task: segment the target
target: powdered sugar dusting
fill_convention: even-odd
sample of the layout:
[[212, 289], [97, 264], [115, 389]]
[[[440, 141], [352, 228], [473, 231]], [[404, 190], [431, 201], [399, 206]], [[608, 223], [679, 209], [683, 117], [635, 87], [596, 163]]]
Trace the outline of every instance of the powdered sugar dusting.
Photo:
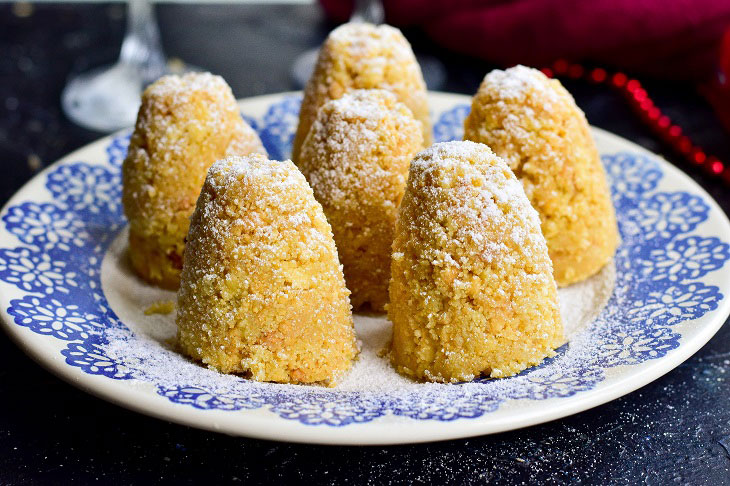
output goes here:
[[[174, 349], [175, 314], [146, 316], [143, 311], [155, 302], [174, 299], [176, 294], [146, 284], [135, 277], [128, 264], [126, 256], [127, 231], [123, 231], [109, 249], [102, 266], [102, 285], [111, 307], [133, 334], [122, 328], [112, 328], [105, 332], [109, 343], [104, 345], [110, 356], [118, 358], [131, 369], [143, 367], [146, 381], [175, 385], [197, 386], [224, 396], [241, 396], [247, 394], [269, 392], [274, 393], [283, 389], [327, 392], [331, 390], [319, 387], [252, 382], [235, 375], [222, 374], [192, 362]], [[425, 395], [442, 396], [446, 402], [453, 385], [414, 382], [396, 373], [391, 366], [387, 356], [382, 356], [382, 351], [390, 339], [391, 325], [384, 315], [376, 314], [369, 315], [357, 314], [354, 319], [357, 335], [362, 344], [362, 350], [353, 368], [333, 390], [337, 393], [359, 393], [374, 399], [385, 395], [413, 401]], [[558, 290], [566, 333], [571, 343], [570, 349], [554, 360], [553, 365], [563, 359], [565, 370], [581, 359], [581, 342], [592, 338], [585, 328], [604, 307], [613, 290], [615, 273], [610, 264], [602, 272], [580, 284]], [[489, 396], [498, 397], [515, 387], [530, 386], [523, 375], [509, 379], [489, 381]], [[484, 393], [484, 385], [480, 383], [462, 385], [470, 393]], [[540, 368], [532, 373], [543, 373]]]
[[[235, 100], [230, 87], [221, 77], [213, 74], [196, 72], [180, 76], [166, 76], [149, 86], [144, 94], [147, 106], [144, 106], [147, 117], [139, 117], [137, 129], [145, 131], [154, 126], [159, 139], [154, 141], [154, 147], [164, 147], [168, 157], [179, 156], [186, 150], [187, 138], [176, 133], [175, 126], [184, 123], [189, 133], [206, 130], [213, 132], [222, 131], [224, 127], [231, 126], [231, 143], [239, 145], [235, 153], [247, 153], [254, 151], [265, 153], [256, 133], [245, 123], [240, 118]], [[179, 110], [200, 97], [207, 97], [206, 107], [207, 111], [203, 117], [196, 118], [192, 116], [184, 120], [170, 115], [171, 109]]]
[[399, 30], [391, 27], [360, 23], [349, 23], [336, 28], [328, 37], [322, 47], [312, 76], [306, 86], [300, 112], [300, 118], [292, 149], [292, 157], [295, 163], [299, 162], [299, 151], [321, 106], [331, 99], [338, 98], [353, 89], [384, 89], [390, 91], [411, 110], [414, 116], [420, 123], [425, 144], [431, 143], [431, 126], [426, 94], [426, 86], [418, 63], [410, 46]]
[[522, 65], [518, 65], [505, 70], [493, 70], [485, 76], [484, 82], [499, 89], [500, 99], [507, 100], [524, 100], [526, 96], [531, 93], [537, 93], [539, 98], [544, 100], [550, 103], [559, 102], [559, 98], [555, 90], [551, 88], [548, 78], [540, 71]]
[[[505, 245], [519, 243], [520, 250], [528, 260], [536, 261], [538, 255], [547, 255], [547, 247], [539, 232], [526, 230], [540, 227], [539, 215], [526, 199], [522, 186], [507, 167], [486, 145], [467, 141], [437, 143], [421, 153], [411, 162], [411, 177], [432, 178], [437, 171], [446, 170], [450, 178], [449, 185], [458, 185], [463, 173], [468, 173], [474, 186], [479, 187], [478, 197], [465, 204], [453, 207], [454, 213], [449, 214], [439, 209], [436, 219], [443, 222], [456, 216], [463, 225], [458, 228], [455, 238], [468, 243], [466, 247], [477, 247], [483, 249], [483, 257], [488, 263], [501, 256], [510, 254]], [[484, 225], [511, 228], [510, 234], [504, 239], [485, 240]], [[425, 187], [432, 192], [442, 191], [441, 188], [417, 182], [413, 182]], [[478, 171], [473, 170], [470, 166], [476, 163], [481, 164]], [[414, 219], [413, 224], [424, 225], [422, 221]], [[503, 211], [505, 207], [513, 208], [509, 211]], [[549, 260], [542, 259], [549, 265]], [[546, 270], [540, 266], [539, 271]]]
[[395, 59], [400, 61], [407, 60], [413, 63], [414, 69], [418, 68], [413, 52], [409, 44], [398, 29], [387, 25], [375, 25], [364, 23], [349, 23], [341, 26], [331, 32], [328, 39], [332, 44], [345, 47], [352, 57], [367, 62], [367, 69], [372, 73], [381, 73], [380, 77], [387, 79], [385, 75], [390, 63]]
[[[364, 199], [374, 204], [376, 200], [390, 205], [393, 212], [402, 195], [408, 164], [414, 154], [422, 145], [420, 126], [406, 106], [398, 102], [393, 94], [384, 90], [374, 89], [370, 90], [353, 90], [341, 98], [330, 101], [321, 108], [303, 145], [298, 166], [307, 177], [319, 201], [324, 205], [342, 209], [347, 206], [360, 205]], [[394, 191], [393, 186], [401, 189]]]
[[564, 325], [564, 335], [568, 341], [582, 330], [586, 323], [593, 321], [602, 311], [613, 290], [616, 279], [616, 271], [613, 262], [609, 262], [603, 269], [596, 274], [581, 282], [559, 289], [560, 310]]
[[387, 90], [370, 89], [352, 91], [323, 105], [302, 146], [298, 166], [309, 182], [316, 198], [321, 204], [332, 230], [347, 284], [351, 294], [351, 304], [356, 309], [367, 303], [373, 309], [382, 310], [388, 299], [388, 281], [390, 274], [390, 256], [397, 209], [403, 196], [410, 162], [413, 157], [423, 146], [421, 127], [408, 108]]

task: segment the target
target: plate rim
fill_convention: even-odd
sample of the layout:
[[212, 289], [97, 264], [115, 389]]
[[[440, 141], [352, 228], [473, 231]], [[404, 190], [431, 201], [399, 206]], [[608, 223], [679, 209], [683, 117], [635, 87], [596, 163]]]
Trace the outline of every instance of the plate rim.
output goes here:
[[[559, 399], [561, 405], [547, 407], [547, 412], [538, 408], [524, 410], [522, 414], [494, 419], [494, 413], [475, 418], [443, 422], [428, 422], [418, 421], [395, 423], [380, 420], [343, 427], [325, 427], [308, 425], [283, 419], [264, 408], [261, 415], [255, 410], [242, 410], [237, 413], [219, 410], [200, 410], [171, 402], [156, 394], [152, 394], [139, 382], [121, 382], [102, 376], [86, 374], [80, 369], [67, 364], [60, 353], [47, 354], [41, 337], [29, 329], [16, 325], [6, 310], [10, 300], [0, 291], [0, 326], [23, 352], [43, 368], [82, 391], [121, 407], [159, 419], [197, 428], [244, 437], [301, 443], [343, 445], [386, 445], [419, 443], [472, 437], [514, 430], [555, 420], [593, 408], [630, 393], [654, 381], [680, 365], [705, 345], [724, 324], [730, 314], [730, 285], [724, 297], [709, 319], [689, 341], [683, 335], [680, 346], [664, 357], [637, 365], [645, 370], [638, 376], [620, 376], [609, 384]], [[605, 130], [591, 126], [592, 131], [639, 154], [651, 157], [659, 163], [665, 173], [683, 184], [685, 189], [701, 196], [722, 224], [717, 232], [730, 236], [730, 220], [725, 212], [708, 192], [688, 175], [658, 155], [631, 141]], [[35, 175], [13, 194], [0, 211], [2, 216], [52, 170], [93, 146], [101, 146], [120, 134], [129, 132], [128, 128], [100, 138], [75, 150], [54, 162]], [[298, 90], [239, 99], [238, 103], [262, 103], [300, 94]], [[429, 92], [429, 97], [470, 101], [471, 96], [455, 93]], [[354, 428], [360, 428], [360, 433], [353, 433]]]

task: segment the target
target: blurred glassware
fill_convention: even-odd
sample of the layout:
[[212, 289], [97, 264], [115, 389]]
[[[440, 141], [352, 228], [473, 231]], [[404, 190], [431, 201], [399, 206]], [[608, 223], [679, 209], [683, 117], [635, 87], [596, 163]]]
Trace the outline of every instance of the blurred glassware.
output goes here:
[[[439, 90], [445, 82], [445, 67], [436, 57], [419, 53], [415, 55], [421, 68], [428, 90]], [[349, 22], [365, 22], [375, 24], [382, 24], [385, 18], [383, 5], [381, 0], [356, 0]], [[298, 88], [303, 88], [311, 76], [318, 57], [319, 47], [305, 51], [297, 57], [292, 68], [292, 76]]]
[[385, 18], [383, 5], [381, 0], [356, 0], [354, 9], [349, 22], [363, 22], [375, 24], [383, 23]]
[[180, 72], [191, 69], [179, 61], [167, 65], [160, 41], [159, 31], [152, 6], [148, 0], [129, 0], [127, 26], [118, 61], [114, 65], [101, 67], [73, 77], [69, 80], [62, 93], [62, 107], [67, 116], [77, 124], [93, 130], [107, 132], [134, 125], [143, 89], [147, 85], [168, 72]]

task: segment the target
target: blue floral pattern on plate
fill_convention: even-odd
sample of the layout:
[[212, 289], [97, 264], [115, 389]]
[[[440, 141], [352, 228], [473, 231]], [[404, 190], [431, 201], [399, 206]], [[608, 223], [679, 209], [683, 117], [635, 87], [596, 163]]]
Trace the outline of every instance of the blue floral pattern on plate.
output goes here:
[[298, 122], [299, 109], [301, 101], [300, 96], [287, 96], [279, 102], [272, 104], [265, 114], [261, 123], [252, 125], [258, 132], [262, 142], [269, 156], [273, 160], [283, 160], [291, 158], [291, 149]]
[[[662, 357], [679, 346], [682, 335], [674, 329], [679, 324], [715, 310], [724, 297], [716, 286], [708, 285], [700, 279], [724, 266], [730, 257], [730, 246], [717, 238], [694, 234], [699, 225], [708, 219], [710, 207], [700, 196], [681, 191], [657, 192], [663, 174], [661, 166], [649, 157], [632, 152], [603, 155], [623, 240], [615, 258], [617, 276], [615, 290], [603, 312], [588, 326], [592, 339], [563, 346], [556, 357], [517, 376], [501, 380], [480, 379], [454, 386], [428, 385], [416, 394], [393, 396], [300, 387], [265, 386], [240, 379], [249, 386], [244, 393], [223, 392], [199, 383], [154, 382], [142, 363], [132, 364], [108, 350], [111, 329], [131, 340], [135, 336], [114, 313], [101, 290], [101, 261], [117, 231], [125, 224], [120, 206], [120, 167], [129, 142], [129, 133], [116, 136], [106, 149], [108, 159], [103, 166], [82, 162], [59, 164], [46, 175], [45, 185], [55, 202], [49, 203], [24, 202], [10, 206], [2, 218], [6, 230], [17, 237], [23, 246], [0, 248], [0, 280], [21, 290], [25, 297], [12, 300], [7, 310], [16, 324], [40, 335], [66, 343], [61, 352], [67, 364], [88, 373], [116, 380], [136, 380], [152, 382], [158, 394], [169, 401], [203, 410], [238, 410], [267, 408], [279, 417], [309, 425], [339, 427], [368, 422], [389, 414], [417, 420], [449, 421], [479, 417], [497, 410], [506, 400], [541, 400], [569, 396], [591, 389], [606, 378], [606, 369], [618, 366], [630, 366]], [[272, 104], [261, 120], [248, 117], [272, 158], [288, 158], [297, 122], [300, 96], [288, 96]], [[460, 139], [469, 106], [460, 104], [442, 113], [433, 127], [436, 141]]]
[[78, 288], [78, 282], [79, 276], [77, 272], [69, 269], [68, 262], [53, 258], [47, 253], [39, 252], [27, 247], [20, 247], [15, 249], [0, 248], [0, 279], [15, 286], [24, 291], [50, 295], [69, 294], [72, 288]]
[[69, 209], [75, 213], [84, 215], [87, 220], [113, 221], [118, 220], [121, 213], [121, 176], [118, 170], [110, 169], [105, 167], [79, 162], [61, 166], [47, 176], [46, 186], [53, 196], [54, 200], [64, 208]]

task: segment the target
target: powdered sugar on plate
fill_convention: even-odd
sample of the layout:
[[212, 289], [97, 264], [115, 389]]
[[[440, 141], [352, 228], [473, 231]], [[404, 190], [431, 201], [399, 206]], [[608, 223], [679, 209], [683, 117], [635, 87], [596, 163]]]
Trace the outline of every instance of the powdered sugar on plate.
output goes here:
[[[175, 299], [175, 293], [147, 285], [135, 276], [127, 260], [127, 231], [122, 231], [111, 246], [102, 264], [102, 286], [111, 307], [125, 326], [107, 329], [105, 336], [109, 342], [104, 345], [108, 354], [121, 360], [131, 370], [143, 370], [138, 373], [132, 372], [132, 376], [157, 384], [182, 385], [190, 387], [200, 387], [223, 396], [234, 397], [243, 393], [273, 393], [286, 389], [314, 392], [358, 393], [365, 397], [381, 397], [386, 395], [412, 401], [424, 394], [432, 402], [435, 394], [446, 400], [451, 385], [417, 383], [396, 373], [382, 352], [390, 340], [391, 326], [383, 314], [357, 314], [354, 319], [358, 338], [362, 344], [362, 351], [352, 370], [332, 389], [318, 387], [252, 382], [239, 376], [222, 374], [193, 362], [175, 350], [175, 313], [145, 315], [145, 310], [155, 303]], [[605, 306], [614, 289], [615, 271], [612, 263], [596, 275], [581, 283], [559, 290], [559, 295], [566, 337], [571, 344], [570, 350], [553, 359], [553, 364], [562, 359], [566, 366], [574, 366], [580, 359], [580, 342], [590, 338], [590, 333], [582, 332]], [[523, 375], [510, 379], [490, 380], [489, 392], [494, 398], [504, 394], [512, 387], [530, 385]], [[483, 393], [485, 387], [482, 381], [460, 386], [474, 389], [473, 393]]]

